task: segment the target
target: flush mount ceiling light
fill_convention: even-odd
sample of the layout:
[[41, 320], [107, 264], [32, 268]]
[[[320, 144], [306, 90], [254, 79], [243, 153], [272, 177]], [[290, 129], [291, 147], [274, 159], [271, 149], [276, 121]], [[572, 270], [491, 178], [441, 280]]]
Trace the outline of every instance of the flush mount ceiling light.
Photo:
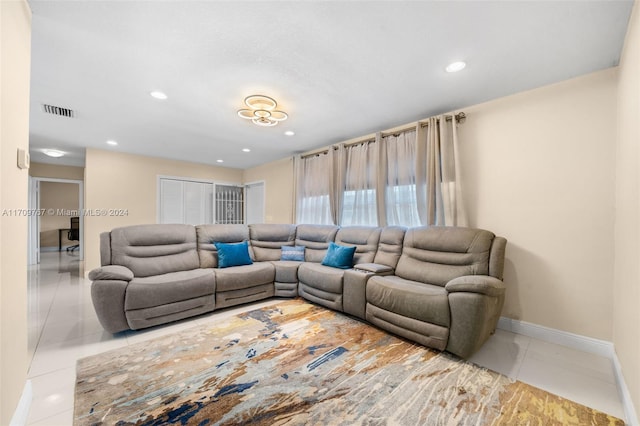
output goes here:
[[55, 158], [57, 158], [61, 157], [65, 155], [65, 152], [57, 150], [50, 149], [46, 149], [42, 151], [45, 155]]
[[117, 146], [118, 144], [118, 142], [114, 140], [107, 140], [106, 143], [111, 146]]
[[295, 132], [290, 130], [286, 131], [283, 133], [288, 136], [292, 136], [295, 135]]
[[285, 120], [289, 117], [285, 112], [276, 110], [277, 102], [272, 98], [261, 95], [252, 95], [245, 98], [244, 102], [250, 109], [240, 109], [237, 113], [242, 118], [250, 120], [256, 125], [269, 127], [277, 125], [281, 121]]
[[466, 63], [461, 61], [457, 61], [450, 64], [445, 68], [446, 71], [450, 73], [456, 72], [460, 71], [466, 67]]

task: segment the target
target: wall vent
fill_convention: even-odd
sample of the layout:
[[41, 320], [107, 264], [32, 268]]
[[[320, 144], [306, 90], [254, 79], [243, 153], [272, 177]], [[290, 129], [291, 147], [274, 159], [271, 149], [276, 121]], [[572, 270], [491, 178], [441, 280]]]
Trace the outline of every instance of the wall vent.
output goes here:
[[73, 110], [52, 105], [46, 104], [42, 104], [43, 110], [46, 113], [50, 114], [69, 118], [73, 118], [75, 117], [75, 113]]

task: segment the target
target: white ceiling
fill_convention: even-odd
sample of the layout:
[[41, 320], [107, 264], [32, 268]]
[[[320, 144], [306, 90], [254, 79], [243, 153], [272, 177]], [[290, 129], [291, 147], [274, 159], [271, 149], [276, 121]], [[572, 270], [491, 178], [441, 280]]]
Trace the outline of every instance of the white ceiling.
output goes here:
[[[88, 147], [240, 168], [247, 168], [333, 143], [617, 65], [633, 1], [389, 1], [385, 2], [185, 1], [80, 1], [30, 0], [33, 12], [30, 138], [32, 161], [84, 165], [84, 149]], [[259, 93], [274, 97], [291, 118], [274, 127], [258, 127], [236, 116], [246, 96]], [[45, 103], [75, 110], [76, 118], [65, 118], [44, 114], [41, 105]], [[468, 68], [456, 74], [447, 74], [443, 68], [454, 60], [466, 60]], [[56, 148], [69, 154], [54, 160], [41, 154], [43, 148]], [[161, 90], [170, 97], [164, 102], [148, 96], [151, 90]], [[106, 145], [108, 138], [120, 142], [116, 148]], [[284, 130], [295, 130], [295, 137], [284, 136]]]

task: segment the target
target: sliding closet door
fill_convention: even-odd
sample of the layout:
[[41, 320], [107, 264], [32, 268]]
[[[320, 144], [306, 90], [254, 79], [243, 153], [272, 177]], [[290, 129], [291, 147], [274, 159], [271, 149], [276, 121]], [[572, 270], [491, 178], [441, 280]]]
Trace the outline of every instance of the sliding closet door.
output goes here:
[[213, 183], [165, 178], [161, 178], [159, 188], [159, 223], [180, 223], [196, 225], [213, 223]]

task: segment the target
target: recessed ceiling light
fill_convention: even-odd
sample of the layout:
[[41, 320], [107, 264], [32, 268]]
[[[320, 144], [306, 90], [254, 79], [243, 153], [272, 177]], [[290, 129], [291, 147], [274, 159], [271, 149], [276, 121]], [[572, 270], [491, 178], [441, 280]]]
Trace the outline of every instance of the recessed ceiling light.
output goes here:
[[150, 92], [150, 95], [155, 98], [161, 100], [165, 100], [167, 99], [167, 95], [163, 92], [159, 91], [154, 91]]
[[466, 67], [466, 63], [461, 61], [457, 61], [459, 62], [454, 62], [448, 65], [445, 70], [450, 73], [456, 72], [460, 71]]
[[113, 146], [117, 146], [118, 144], [118, 142], [114, 140], [108, 140], [105, 142], [109, 145]]
[[292, 136], [295, 135], [295, 132], [290, 130], [289, 131], [285, 131], [284, 134], [288, 136]]
[[247, 148], [243, 148], [242, 151], [245, 152], [251, 152], [251, 149]]
[[56, 158], [61, 157], [65, 155], [65, 152], [57, 150], [50, 149], [46, 149], [42, 151], [45, 155]]
[[216, 162], [221, 163], [225, 162], [223, 161], [225, 160], [219, 159], [217, 160], [216, 161]]

